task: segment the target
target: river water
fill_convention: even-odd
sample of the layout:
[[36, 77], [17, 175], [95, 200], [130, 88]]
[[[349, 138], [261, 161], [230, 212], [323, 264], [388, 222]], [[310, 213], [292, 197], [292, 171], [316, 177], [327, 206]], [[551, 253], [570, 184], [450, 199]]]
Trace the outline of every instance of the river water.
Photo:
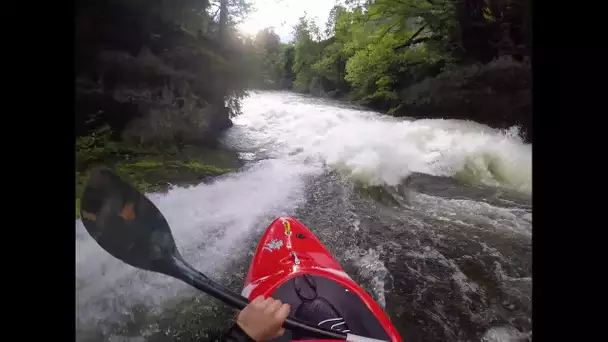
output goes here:
[[[196, 187], [171, 189], [168, 193], [149, 195], [168, 219], [182, 255], [198, 269], [240, 292], [249, 261], [261, 233], [277, 215], [293, 215], [309, 227], [343, 265], [346, 271], [384, 307], [405, 341], [532, 341], [532, 263], [531, 146], [520, 139], [516, 127], [502, 132], [473, 122], [433, 119], [418, 120], [390, 117], [345, 104], [283, 92], [254, 92], [243, 102], [243, 113], [224, 137], [223, 144], [240, 152], [247, 165], [241, 170]], [[127, 266], [100, 249], [77, 220], [76, 225], [76, 340], [81, 341], [175, 341], [214, 340], [230, 323], [235, 311], [174, 279]]]

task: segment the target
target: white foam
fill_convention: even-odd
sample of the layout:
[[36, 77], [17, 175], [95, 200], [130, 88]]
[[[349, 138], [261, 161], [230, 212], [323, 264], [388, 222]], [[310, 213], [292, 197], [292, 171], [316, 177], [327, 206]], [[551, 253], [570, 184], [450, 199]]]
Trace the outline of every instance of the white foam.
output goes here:
[[520, 332], [512, 326], [508, 325], [506, 326], [492, 327], [485, 332], [480, 341], [487, 342], [515, 342], [524, 341], [528, 339], [530, 334], [525, 334]]
[[511, 188], [526, 193], [531, 193], [531, 145], [522, 143], [515, 129], [500, 131], [471, 121], [431, 119], [408, 121], [365, 111], [355, 111], [349, 108], [332, 107], [325, 103], [282, 92], [262, 92], [246, 99], [244, 105], [245, 113], [236, 119], [236, 127], [227, 141], [237, 146], [245, 144], [259, 148], [270, 148], [273, 156], [299, 155], [303, 158], [314, 158], [359, 180], [372, 185], [396, 185], [413, 172], [439, 176], [455, 176], [468, 182]]
[[[250, 246], [246, 240], [255, 229], [264, 229], [274, 217], [291, 214], [304, 199], [305, 176], [320, 172], [321, 168], [275, 160], [266, 160], [258, 163], [247, 171], [231, 175], [211, 184], [202, 184], [195, 187], [171, 189], [167, 194], [152, 194], [148, 197], [157, 205], [171, 226], [178, 247], [185, 259], [202, 272], [212, 274], [223, 269], [224, 265], [239, 256], [235, 251], [248, 251]], [[110, 315], [121, 313], [128, 314], [128, 308], [136, 304], [160, 305], [167, 299], [195, 292], [189, 286], [170, 277], [133, 268], [114, 258], [100, 248], [84, 229], [80, 220], [76, 221], [76, 299], [77, 321], [89, 324]], [[240, 247], [245, 242], [246, 248]]]

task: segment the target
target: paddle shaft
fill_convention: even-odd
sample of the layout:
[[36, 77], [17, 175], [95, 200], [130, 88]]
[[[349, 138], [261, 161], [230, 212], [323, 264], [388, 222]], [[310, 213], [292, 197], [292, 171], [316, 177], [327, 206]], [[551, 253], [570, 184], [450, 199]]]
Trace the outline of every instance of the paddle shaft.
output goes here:
[[[175, 272], [171, 272], [173, 276], [202, 291], [212, 296], [228, 305], [240, 310], [244, 309], [250, 302], [247, 298], [237, 294], [228, 288], [216, 283], [194, 268], [179, 257], [174, 258]], [[285, 329], [305, 331], [318, 337], [346, 340], [347, 334], [315, 327], [309, 325], [305, 322], [288, 316], [283, 325]]]

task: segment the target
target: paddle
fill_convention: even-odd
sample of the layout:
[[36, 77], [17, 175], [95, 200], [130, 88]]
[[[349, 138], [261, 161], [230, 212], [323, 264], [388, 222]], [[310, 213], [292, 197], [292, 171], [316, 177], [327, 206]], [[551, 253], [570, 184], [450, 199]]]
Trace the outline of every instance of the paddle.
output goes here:
[[[237, 309], [241, 310], [249, 303], [248, 299], [215, 282], [194, 268], [185, 261], [178, 251], [170, 228], [165, 218], [153, 203], [146, 197], [109, 170], [104, 168], [92, 170], [90, 179], [84, 191], [81, 201], [81, 218], [86, 229], [102, 248], [115, 257], [132, 266], [142, 269], [160, 273], [177, 278]], [[347, 334], [311, 326], [305, 322], [289, 316], [284, 323], [285, 329], [300, 330], [320, 338], [346, 340]]]

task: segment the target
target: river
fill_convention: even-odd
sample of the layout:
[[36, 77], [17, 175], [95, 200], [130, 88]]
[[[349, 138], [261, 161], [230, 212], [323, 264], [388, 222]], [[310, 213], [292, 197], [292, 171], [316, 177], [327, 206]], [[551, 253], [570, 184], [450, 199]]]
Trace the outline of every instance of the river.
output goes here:
[[[243, 113], [224, 137], [223, 144], [238, 151], [247, 165], [237, 172], [222, 176], [210, 183], [187, 188], [174, 188], [164, 194], [148, 194], [167, 218], [183, 256], [198, 269], [240, 292], [253, 250], [261, 233], [277, 215], [292, 215], [308, 226], [342, 264], [347, 272], [383, 306], [405, 341], [532, 341], [532, 189], [531, 145], [521, 141], [516, 128], [500, 131], [473, 122], [450, 120], [393, 118], [342, 103], [283, 92], [253, 92], [243, 102]], [[110, 256], [91, 239], [78, 219], [76, 226], [76, 335], [77, 341], [177, 341], [212, 340], [229, 325], [235, 311], [172, 278], [132, 268]]]

